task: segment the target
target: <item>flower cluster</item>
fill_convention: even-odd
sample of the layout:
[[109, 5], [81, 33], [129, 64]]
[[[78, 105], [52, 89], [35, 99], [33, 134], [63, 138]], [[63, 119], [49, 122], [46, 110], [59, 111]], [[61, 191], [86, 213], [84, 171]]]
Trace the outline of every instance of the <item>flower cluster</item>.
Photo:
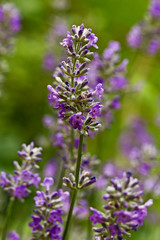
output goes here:
[[141, 22], [132, 27], [132, 28], [127, 37], [128, 44], [131, 48], [141, 50], [151, 55], [155, 55], [158, 51], [160, 47], [160, 1], [158, 0], [151, 0], [149, 8], [145, 17]]
[[135, 119], [133, 122], [131, 127], [127, 130], [123, 132], [120, 138], [121, 147], [123, 152], [127, 157], [130, 161], [131, 165], [134, 170], [134, 172], [138, 172], [140, 175], [147, 176], [151, 170], [151, 168], [155, 165], [155, 161], [153, 160], [156, 160], [158, 156], [158, 153], [153, 140], [152, 136], [149, 134], [143, 121], [139, 119]]
[[[101, 57], [97, 54], [96, 53], [94, 59], [90, 65], [90, 70], [88, 74], [89, 84], [93, 89], [97, 86], [95, 85], [101, 86], [101, 90], [104, 89], [104, 92], [102, 100], [103, 106], [102, 116], [104, 119], [104, 123], [107, 128], [113, 120], [113, 118], [112, 114], [113, 110], [119, 109], [121, 107], [120, 100], [122, 94], [127, 90], [128, 86], [128, 84], [126, 76], [126, 69], [128, 62], [127, 58], [122, 61], [121, 62], [119, 52], [121, 48], [119, 42], [114, 41], [110, 41], [112, 42], [109, 42], [108, 46], [104, 51]], [[100, 88], [99, 91], [100, 93]]]
[[101, 225], [101, 227], [97, 227], [93, 228], [95, 235], [96, 240], [112, 240], [116, 239], [121, 240], [126, 236], [131, 236], [131, 232], [132, 230], [136, 231], [139, 226], [143, 225], [143, 220], [147, 215], [147, 207], [152, 205], [153, 202], [150, 198], [144, 205], [142, 198], [143, 191], [140, 190], [139, 184], [137, 179], [133, 178], [131, 172], [124, 173], [122, 178], [117, 178], [111, 179], [111, 186], [108, 186], [106, 190], [108, 192], [102, 197], [106, 201], [106, 205], [104, 207], [105, 212], [98, 211], [97, 209], [91, 208], [93, 215], [90, 216], [90, 220], [94, 226], [97, 223]]
[[7, 58], [12, 51], [13, 51], [14, 45], [14, 39], [17, 33], [18, 32], [19, 32], [21, 25], [21, 21], [19, 12], [14, 6], [12, 3], [6, 3], [1, 5], [0, 6], [0, 59], [1, 57], [0, 64], [0, 83], [3, 82], [4, 78], [4, 74], [8, 71], [8, 64], [6, 59], [5, 58], [6, 56]]
[[63, 221], [62, 218], [63, 211], [62, 210], [64, 200], [66, 202], [69, 196], [69, 192], [62, 192], [64, 191], [60, 190], [57, 192], [53, 192], [51, 191], [51, 187], [54, 183], [53, 178], [49, 177], [44, 179], [43, 183], [41, 184], [44, 188], [45, 186], [45, 191], [36, 191], [37, 195], [34, 197], [35, 205], [34, 215], [31, 216], [32, 220], [29, 224], [29, 225], [32, 229], [32, 239], [35, 240], [42, 239], [46, 239], [61, 240], [62, 238], [61, 234]]
[[20, 240], [20, 238], [19, 234], [18, 234], [14, 231], [13, 231], [9, 233], [9, 240]]
[[94, 54], [88, 49], [92, 46], [97, 48], [96, 43], [98, 39], [95, 35], [90, 29], [84, 28], [83, 23], [80, 27], [72, 26], [72, 35], [69, 31], [66, 38], [60, 43], [64, 47], [68, 56], [67, 61], [62, 61], [62, 62], [53, 75], [55, 80], [54, 87], [50, 85], [47, 87], [50, 92], [48, 96], [49, 104], [54, 106], [54, 108], [59, 109], [59, 118], [60, 118], [68, 123], [75, 129], [78, 129], [83, 135], [83, 133], [87, 135], [89, 130], [94, 131], [98, 131], [100, 124], [97, 119], [101, 114], [102, 105], [96, 100], [96, 96], [99, 100], [103, 92], [103, 88], [101, 84], [97, 84], [93, 92], [89, 87], [87, 78], [88, 68], [86, 68], [87, 62], [90, 62], [90, 57]]
[[34, 185], [37, 189], [41, 179], [38, 173], [34, 173], [34, 169], [38, 167], [37, 162], [41, 161], [43, 159], [39, 156], [41, 155], [42, 148], [40, 148], [34, 147], [34, 143], [32, 141], [28, 146], [24, 144], [22, 146], [22, 150], [18, 152], [19, 156], [21, 157], [22, 161], [21, 165], [16, 161], [13, 162], [14, 166], [15, 166], [14, 175], [9, 174], [8, 177], [5, 172], [1, 172], [0, 181], [0, 186], [12, 196], [12, 199], [17, 198], [21, 200], [25, 197], [30, 193], [29, 186]]

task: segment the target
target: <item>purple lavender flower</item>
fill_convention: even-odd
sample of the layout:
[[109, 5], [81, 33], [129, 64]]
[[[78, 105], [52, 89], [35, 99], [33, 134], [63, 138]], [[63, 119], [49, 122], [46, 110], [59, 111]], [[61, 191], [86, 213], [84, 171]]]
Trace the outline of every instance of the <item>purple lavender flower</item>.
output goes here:
[[21, 198], [28, 196], [29, 193], [27, 187], [23, 185], [18, 185], [20, 186], [15, 187], [14, 194], [13, 195], [19, 199], [23, 199]]
[[159, 0], [151, 0], [151, 4], [149, 9], [152, 16], [155, 17], [160, 17], [160, 4]]
[[128, 44], [131, 48], [136, 49], [138, 49], [151, 55], [156, 55], [160, 47], [159, 32], [159, 28], [160, 8], [160, 1], [158, 0], [151, 0], [149, 8], [144, 19], [134, 26], [132, 28], [127, 37]]
[[20, 240], [20, 236], [14, 231], [13, 231], [9, 233], [9, 240]]
[[78, 129], [81, 130], [83, 123], [83, 121], [85, 118], [82, 114], [81, 112], [74, 114], [68, 119], [70, 119], [69, 123], [73, 126], [74, 129]]
[[44, 55], [43, 68], [48, 71], [53, 71], [54, 67], [55, 69], [56, 64], [55, 59], [52, 53], [46, 53], [45, 57]]
[[82, 199], [82, 201], [81, 199], [75, 207], [74, 206], [73, 215], [77, 216], [75, 217], [79, 219], [83, 219], [87, 217], [88, 217], [89, 211], [88, 204], [86, 200]]
[[55, 135], [55, 139], [54, 146], [57, 146], [62, 147], [64, 142], [64, 137], [62, 133], [58, 133]]
[[50, 189], [50, 185], [51, 187], [54, 183], [53, 178], [51, 177], [46, 177], [43, 182], [43, 183], [40, 184], [45, 187], [46, 187], [46, 190], [49, 191]]
[[106, 48], [103, 54], [104, 58], [108, 60], [112, 58], [115, 53], [116, 52], [120, 50], [121, 48], [119, 42], [113, 41], [111, 41], [108, 46], [108, 48]]
[[98, 97], [100, 101], [102, 95], [104, 91], [104, 90], [101, 83], [99, 83], [98, 85], [97, 83], [96, 89], [94, 94], [98, 96]]
[[50, 92], [48, 96], [49, 104], [54, 106], [59, 112], [59, 117], [66, 122], [66, 124], [70, 123], [70, 125], [75, 129], [77, 129], [88, 136], [88, 131], [97, 131], [100, 126], [99, 122], [93, 117], [89, 113], [89, 109], [99, 103], [95, 101], [97, 95], [100, 100], [104, 90], [101, 83], [97, 85], [95, 90], [89, 88], [89, 82], [87, 78], [88, 69], [86, 66], [93, 54], [89, 49], [91, 46], [97, 48], [96, 44], [98, 39], [92, 32], [92, 30], [84, 27], [84, 23], [79, 26], [72, 25], [72, 33], [67, 32], [67, 37], [60, 43], [65, 49], [68, 56], [67, 61], [62, 61], [58, 68], [57, 67], [53, 76], [55, 80], [55, 83], [53, 87], [49, 85], [47, 87]]
[[140, 47], [142, 40], [142, 38], [141, 27], [137, 25], [133, 27], [129, 33], [127, 39], [129, 46], [136, 49], [136, 48]]
[[55, 160], [56, 159], [53, 159], [51, 160], [46, 164], [44, 168], [43, 175], [46, 177], [54, 177], [56, 173], [57, 168], [57, 164]]
[[153, 39], [149, 44], [148, 46], [148, 50], [147, 50], [149, 54], [154, 55], [156, 54], [160, 47], [160, 43], [158, 39]]
[[5, 172], [1, 172], [0, 181], [0, 185], [3, 189], [9, 182], [9, 179], [8, 181], [7, 176]]
[[35, 202], [35, 206], [34, 215], [31, 215], [32, 220], [29, 224], [29, 225], [32, 229], [32, 239], [36, 240], [46, 238], [46, 236], [50, 239], [62, 240], [62, 229], [61, 224], [63, 223], [62, 216], [63, 212], [62, 209], [63, 205], [63, 201], [67, 201], [68, 196], [69, 198], [69, 193], [67, 192], [63, 192], [59, 190], [58, 192], [52, 192], [50, 188], [50, 187], [53, 183], [54, 182], [52, 178], [45, 178], [42, 184], [41, 185], [45, 187], [46, 191], [45, 192], [41, 191], [37, 191], [37, 196], [34, 197]]
[[151, 199], [144, 204], [142, 204], [142, 195], [143, 193], [140, 188], [138, 184], [138, 180], [133, 178], [131, 172], [126, 172], [128, 173], [124, 173], [122, 178], [117, 178], [111, 179], [111, 186], [108, 186], [106, 190], [108, 192], [102, 197], [106, 201], [106, 205], [104, 207], [105, 212], [104, 213], [93, 208], [90, 208], [93, 213], [90, 218], [93, 225], [98, 223], [103, 227], [98, 227], [93, 229], [95, 232], [95, 238], [100, 236], [102, 240], [109, 240], [124, 239], [125, 236], [131, 236], [131, 231], [136, 229], [143, 224], [143, 220], [147, 215], [147, 207], [151, 206], [154, 203]]
[[111, 85], [115, 91], [116, 90], [123, 89], [125, 86], [126, 88], [127, 83], [126, 78], [123, 76], [115, 76], [111, 78]]
[[40, 148], [34, 147], [34, 142], [31, 142], [28, 146], [25, 144], [22, 145], [22, 150], [20, 151], [18, 151], [18, 155], [23, 159], [26, 161], [34, 162], [39, 161], [43, 160], [42, 159], [41, 156], [40, 158], [42, 149], [43, 148], [39, 147]]
[[92, 107], [91, 108], [89, 114], [94, 118], [102, 116], [101, 115], [101, 109], [103, 106], [99, 104], [97, 104]]
[[110, 105], [111, 108], [116, 109], [120, 109], [121, 105], [120, 102], [120, 98], [119, 97], [115, 97], [112, 101]]
[[4, 20], [3, 19], [3, 17], [4, 15], [2, 6], [0, 6], [0, 21]]
[[120, 108], [121, 107], [120, 100], [120, 93], [125, 93], [128, 88], [128, 85], [126, 76], [126, 67], [128, 63], [128, 59], [124, 59], [121, 63], [120, 58], [120, 56], [118, 52], [121, 48], [119, 42], [113, 41], [109, 42], [109, 43], [102, 56], [95, 55], [94, 59], [91, 63], [90, 66], [90, 70], [88, 74], [89, 83], [91, 87], [91, 88], [96, 89], [93, 93], [98, 96], [100, 100], [103, 93], [102, 105], [104, 106], [102, 110], [102, 118], [105, 124], [102, 124], [108, 128], [111, 124], [112, 121], [114, 120], [113, 115], [113, 111]]
[[48, 115], [45, 115], [43, 118], [43, 124], [48, 128], [50, 128], [52, 125], [54, 121], [52, 116]]
[[15, 167], [14, 174], [14, 175], [9, 174], [7, 178], [7, 176], [5, 172], [1, 172], [0, 181], [0, 186], [11, 195], [11, 199], [13, 200], [16, 198], [23, 201], [23, 198], [28, 196], [30, 192], [29, 188], [32, 184], [33, 185], [37, 188], [41, 180], [38, 173], [34, 173], [34, 169], [39, 167], [36, 162], [41, 160], [40, 156], [42, 148], [38, 148], [34, 147], [34, 143], [32, 141], [32, 143], [27, 146], [27, 145], [23, 144], [22, 147], [23, 147], [22, 151], [18, 151], [19, 156], [22, 158], [22, 162], [21, 166], [18, 162], [14, 161], [13, 163]]
[[97, 50], [98, 48], [98, 46], [96, 44], [98, 40], [98, 38], [96, 37], [94, 33], [91, 33], [88, 37], [89, 42], [87, 46], [88, 46], [88, 48], [92, 46], [96, 48]]
[[102, 224], [103, 222], [104, 220], [105, 222], [105, 218], [102, 212], [98, 211], [98, 210], [91, 207], [90, 209], [93, 213], [94, 214], [90, 216], [89, 219], [92, 223], [94, 225], [96, 225], [98, 223]]
[[37, 196], [34, 197], [35, 202], [35, 206], [39, 207], [44, 205], [45, 201], [45, 195], [42, 191], [38, 191], [36, 192]]
[[26, 182], [32, 179], [32, 174], [34, 174], [30, 171], [26, 169], [22, 170], [21, 174], [21, 178], [22, 178], [24, 182]]

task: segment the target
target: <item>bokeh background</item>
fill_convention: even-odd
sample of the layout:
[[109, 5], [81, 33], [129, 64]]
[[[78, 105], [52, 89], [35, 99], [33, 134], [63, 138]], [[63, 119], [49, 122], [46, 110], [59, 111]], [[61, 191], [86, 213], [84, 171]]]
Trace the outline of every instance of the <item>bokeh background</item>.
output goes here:
[[[122, 47], [121, 53], [123, 58], [128, 58], [130, 62], [129, 68], [132, 67], [130, 78], [130, 83], [143, 82], [144, 86], [139, 93], [130, 93], [123, 98], [122, 108], [115, 115], [115, 120], [111, 128], [104, 131], [93, 140], [88, 140], [88, 147], [90, 152], [97, 155], [103, 161], [116, 157], [118, 160], [118, 153], [117, 146], [120, 133], [132, 117], [138, 116], [144, 119], [150, 132], [154, 137], [157, 146], [160, 147], [160, 129], [155, 122], [156, 117], [160, 114], [159, 100], [160, 92], [160, 55], [153, 57], [143, 54], [139, 54], [133, 64], [132, 63], [135, 58], [135, 52], [128, 47], [126, 41], [126, 36], [131, 27], [141, 19], [146, 11], [149, 1], [147, 0], [136, 0], [132, 1], [128, 0], [73, 0], [67, 1], [67, 7], [56, 7], [56, 1], [48, 0], [13, 0], [15, 6], [19, 9], [22, 19], [22, 28], [17, 37], [15, 52], [9, 60], [10, 69], [3, 85], [4, 92], [3, 96], [0, 100], [0, 169], [9, 172], [13, 170], [12, 160], [19, 159], [17, 156], [17, 150], [21, 148], [21, 143], [28, 143], [33, 140], [39, 144], [41, 135], [47, 135], [48, 131], [43, 127], [42, 119], [45, 114], [52, 114], [52, 109], [48, 106], [47, 99], [47, 84], [52, 82], [52, 74], [43, 70], [43, 59], [47, 46], [46, 35], [51, 26], [52, 21], [57, 17], [63, 17], [67, 20], [67, 24], [70, 28], [74, 24], [78, 25], [83, 23], [88, 27], [92, 28], [94, 33], [98, 36], [98, 52], [102, 53], [110, 40], [115, 40], [120, 42]], [[20, 203], [16, 203], [10, 224], [14, 230], [15, 227], [26, 240], [25, 233], [31, 231], [28, 227], [29, 217], [33, 209], [33, 195], [27, 199], [25, 207]], [[130, 238], [136, 240], [159, 240], [160, 232], [159, 223], [152, 223], [146, 221], [143, 227]], [[7, 196], [1, 190], [0, 195], [0, 205], [1, 221], [3, 221], [3, 216], [7, 202]], [[52, 156], [54, 149], [48, 146], [43, 150], [43, 161], [42, 166]], [[160, 200], [157, 196], [153, 208], [160, 213]], [[101, 140], [101, 144], [97, 144], [97, 138]]]

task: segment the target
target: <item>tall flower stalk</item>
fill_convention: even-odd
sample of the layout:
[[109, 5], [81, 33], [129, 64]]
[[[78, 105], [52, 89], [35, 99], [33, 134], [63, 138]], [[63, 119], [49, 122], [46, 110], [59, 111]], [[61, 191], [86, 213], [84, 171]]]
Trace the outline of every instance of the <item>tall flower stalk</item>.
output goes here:
[[[100, 105], [100, 102], [96, 102], [96, 98], [101, 99], [101, 95], [103, 94], [103, 89], [101, 84], [97, 84], [94, 91], [90, 87], [89, 89], [87, 75], [89, 69], [86, 66], [93, 54], [89, 49], [91, 46], [98, 48], [96, 44], [98, 38], [93, 34], [91, 29], [84, 28], [83, 23], [80, 27], [72, 26], [72, 35], [69, 31], [67, 34], [67, 37], [60, 43], [65, 49], [68, 56], [67, 61], [62, 61], [62, 62], [53, 75], [56, 82], [53, 87], [51, 85], [47, 86], [50, 93], [48, 96], [49, 103], [55, 107], [53, 108], [59, 109], [59, 117], [64, 121], [66, 125], [71, 125], [71, 158], [75, 157], [74, 156], [74, 142], [75, 134], [79, 134], [79, 144], [76, 163], [74, 167], [75, 175], [71, 173], [70, 178], [65, 177], [63, 178], [64, 184], [72, 189], [72, 196], [69, 213], [63, 235], [63, 240], [67, 239], [68, 232], [71, 222], [73, 209], [75, 204], [76, 199], [78, 190], [91, 184], [95, 182], [95, 177], [90, 177], [88, 173], [82, 172], [81, 174], [81, 164], [83, 144], [84, 135], [88, 135], [90, 131], [97, 131], [100, 125], [96, 118], [100, 116], [102, 105]], [[78, 133], [74, 130], [78, 129]]]

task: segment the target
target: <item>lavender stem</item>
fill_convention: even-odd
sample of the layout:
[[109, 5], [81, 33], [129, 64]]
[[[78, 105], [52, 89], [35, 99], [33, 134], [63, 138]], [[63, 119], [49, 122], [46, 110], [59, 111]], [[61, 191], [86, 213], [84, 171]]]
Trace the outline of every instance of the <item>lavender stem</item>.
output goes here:
[[79, 175], [81, 163], [82, 150], [83, 142], [83, 134], [81, 134], [79, 138], [79, 143], [78, 152], [77, 163], [75, 177], [76, 175], [76, 189], [73, 189], [72, 194], [72, 198], [69, 212], [66, 224], [63, 235], [63, 240], [65, 240], [67, 237], [68, 232], [70, 227], [70, 225], [72, 218], [72, 214], [75, 203], [76, 198], [78, 189]]
[[6, 213], [4, 221], [4, 225], [2, 231], [2, 240], [5, 240], [6, 238], [8, 225], [9, 219], [11, 215], [13, 207], [13, 202], [10, 198], [9, 204], [8, 204]]

